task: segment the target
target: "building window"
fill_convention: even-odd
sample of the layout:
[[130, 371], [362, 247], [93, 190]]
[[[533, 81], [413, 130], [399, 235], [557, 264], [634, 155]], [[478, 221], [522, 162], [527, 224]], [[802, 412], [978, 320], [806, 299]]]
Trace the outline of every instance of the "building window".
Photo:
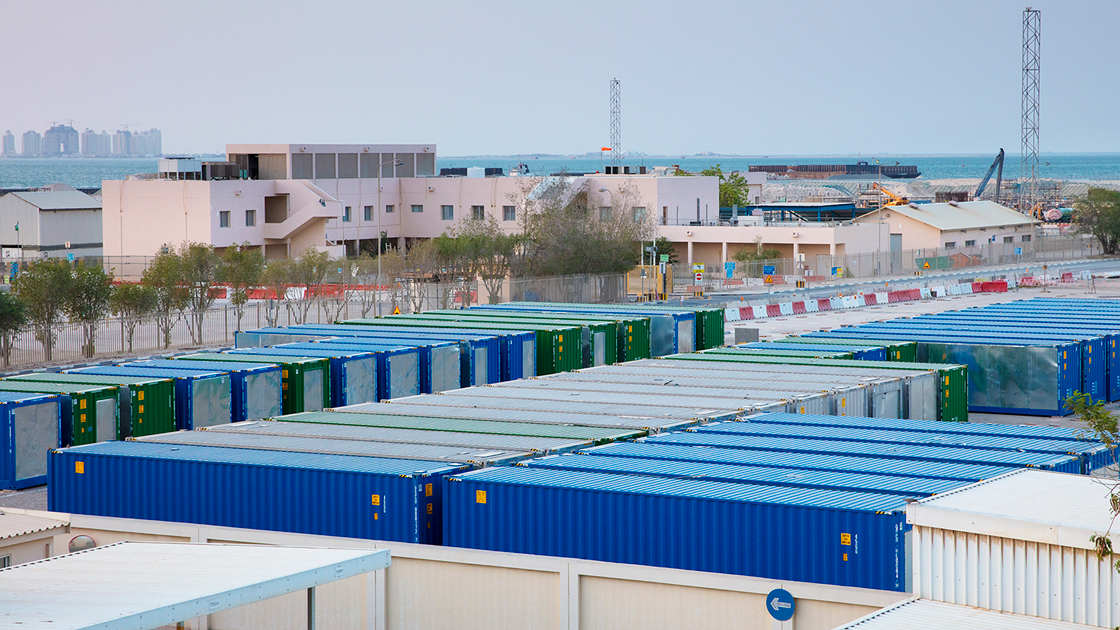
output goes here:
[[1030, 242], [1031, 240], [1031, 235], [1024, 235], [1020, 238], [1022, 242]]
[[364, 206], [363, 211], [363, 216], [365, 221], [373, 221], [373, 210], [372, 206]]
[[945, 244], [945, 248], [948, 249], [954, 249], [956, 246], [956, 242], [946, 242]]
[[516, 221], [516, 210], [515, 206], [503, 206], [503, 221]]
[[11, 561], [11, 555], [0, 556], [0, 569], [8, 568], [12, 566]]
[[1006, 236], [1002, 239], [1004, 243], [1013, 243], [1014, 241], [1014, 237], [1012, 236]]
[[412, 204], [411, 209], [412, 213], [422, 213], [423, 211], [423, 205]]
[[386, 205], [385, 208], [385, 212], [388, 213], [394, 213], [395, 210], [394, 205]]
[[251, 227], [255, 226], [255, 217], [256, 209], [245, 210], [245, 224], [247, 227]]
[[441, 219], [445, 221], [449, 221], [454, 220], [454, 207], [451, 205], [441, 205]]
[[343, 222], [351, 222], [351, 207], [347, 205], [344, 209], [343, 218], [342, 217]]
[[485, 211], [484, 206], [479, 206], [471, 206], [472, 219], [478, 221], [485, 220]]
[[599, 207], [599, 220], [602, 222], [608, 222], [611, 220], [612, 212], [612, 207]]
[[221, 228], [226, 228], [230, 227], [230, 211], [219, 211], [219, 224]]
[[632, 210], [632, 219], [636, 222], [640, 222], [644, 221], [646, 214], [646, 207], [633, 207]]
[[966, 240], [965, 243], [965, 247], [973, 247], [977, 244], [975, 240]]

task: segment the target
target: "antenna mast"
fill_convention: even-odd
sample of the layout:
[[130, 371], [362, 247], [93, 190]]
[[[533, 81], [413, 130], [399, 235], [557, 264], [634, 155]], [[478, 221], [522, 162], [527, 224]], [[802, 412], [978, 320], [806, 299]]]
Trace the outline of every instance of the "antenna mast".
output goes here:
[[610, 125], [611, 147], [610, 166], [615, 167], [620, 165], [622, 160], [621, 145], [621, 126], [620, 103], [620, 81], [617, 79], [612, 79], [610, 83], [610, 102], [611, 114]]
[[[1040, 11], [1029, 8], [1024, 9], [1022, 32], [1022, 109], [1021, 128], [1022, 132], [1021, 155], [1020, 199], [1019, 210], [1032, 213], [1038, 195], [1039, 155], [1040, 55]], [[1024, 179], [1026, 179], [1026, 190], [1024, 191]]]

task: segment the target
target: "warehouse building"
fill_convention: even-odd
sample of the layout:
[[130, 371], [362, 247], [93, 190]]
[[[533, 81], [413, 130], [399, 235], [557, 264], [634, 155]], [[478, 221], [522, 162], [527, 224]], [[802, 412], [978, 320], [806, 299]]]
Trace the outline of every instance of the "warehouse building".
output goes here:
[[987, 244], [1004, 244], [1018, 246], [1031, 242], [1037, 222], [1029, 216], [991, 201], [972, 201], [889, 206], [870, 212], [856, 219], [857, 224], [885, 224], [889, 229], [889, 249], [893, 251], [942, 248], [947, 249], [974, 250]]
[[0, 241], [4, 263], [14, 260], [48, 257], [81, 257], [102, 255], [102, 237], [101, 202], [90, 195], [74, 190], [69, 191], [15, 192], [0, 196]]

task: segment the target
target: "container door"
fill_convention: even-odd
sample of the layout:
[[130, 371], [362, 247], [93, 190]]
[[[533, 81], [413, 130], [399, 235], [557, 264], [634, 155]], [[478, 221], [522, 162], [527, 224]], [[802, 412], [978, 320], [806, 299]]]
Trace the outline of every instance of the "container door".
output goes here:
[[320, 369], [309, 369], [304, 371], [303, 380], [303, 397], [304, 407], [303, 411], [318, 411], [323, 409], [324, 389], [324, 370]]
[[432, 348], [431, 384], [433, 393], [460, 388], [461, 381], [461, 351], [459, 346], [452, 346]]
[[[523, 340], [522, 347], [522, 374], [518, 377], [523, 378], [533, 377], [537, 375], [536, 355], [536, 341], [535, 337], [527, 337]], [[515, 376], [511, 374], [511, 379]]]
[[883, 418], [901, 418], [901, 405], [900, 392], [895, 388], [888, 387], [891, 384], [881, 384], [873, 386], [872, 393], [872, 417]]
[[96, 441], [100, 442], [113, 441], [117, 439], [117, 412], [118, 406], [116, 398], [104, 398], [95, 401], [96, 435]]
[[60, 408], [58, 402], [37, 403], [13, 408], [12, 417], [14, 437], [15, 479], [20, 480], [46, 475], [48, 451], [59, 447], [59, 418]]
[[485, 345], [474, 349], [473, 353], [474, 359], [474, 381], [476, 385], [481, 385], [490, 384], [488, 358], [488, 349]]
[[663, 316], [659, 315], [651, 317], [651, 351], [654, 356], [666, 356], [677, 352], [676, 335], [676, 329], [674, 320], [671, 316], [665, 315]]
[[266, 372], [245, 374], [246, 394], [246, 420], [254, 420], [282, 415], [282, 379], [280, 369]]
[[592, 363], [592, 340], [591, 333], [588, 327], [584, 326], [581, 330], [582, 358], [582, 367], [589, 367], [595, 364]]
[[223, 375], [219, 378], [196, 379], [192, 383], [191, 395], [192, 405], [192, 425], [195, 429], [223, 424], [229, 424], [232, 420], [232, 402], [231, 379], [230, 375]]
[[132, 424], [132, 413], [133, 407], [131, 387], [123, 385], [118, 388], [118, 406], [119, 412], [118, 429], [118, 435], [117, 439], [123, 440], [133, 435]]
[[[390, 374], [390, 385], [389, 390], [390, 398], [395, 398], [418, 395], [420, 393], [419, 386], [419, 353], [409, 353], [389, 356]], [[482, 361], [485, 365], [485, 356]]]
[[677, 337], [678, 342], [677, 347], [677, 352], [682, 353], [691, 353], [695, 351], [695, 321], [684, 320], [676, 323]]
[[606, 358], [607, 341], [605, 332], [599, 331], [601, 332], [595, 332], [593, 338], [593, 361], [592, 365], [597, 366], [605, 365], [607, 363]]
[[344, 367], [345, 371], [345, 404], [349, 405], [377, 401], [377, 380], [376, 357], [368, 357], [345, 362]]

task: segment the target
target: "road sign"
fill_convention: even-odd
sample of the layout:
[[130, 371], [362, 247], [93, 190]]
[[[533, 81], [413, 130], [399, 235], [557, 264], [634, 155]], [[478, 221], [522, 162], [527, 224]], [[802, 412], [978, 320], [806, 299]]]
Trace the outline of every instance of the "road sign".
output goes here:
[[766, 275], [772, 275], [776, 273], [775, 266], [769, 265], [765, 265], [763, 268], [763, 273]]
[[764, 283], [767, 284], [772, 284], [773, 282], [773, 276], [771, 275], [765, 275], [764, 279]]
[[783, 589], [774, 589], [767, 594], [766, 599], [766, 607], [767, 611], [775, 620], [782, 621], [787, 621], [793, 618], [795, 607], [795, 601], [792, 595], [787, 591]]
[[843, 275], [843, 271], [842, 267], [832, 267], [831, 270], [831, 275], [833, 276], [842, 277]]
[[665, 275], [665, 274], [667, 270], [667, 263], [663, 260], [659, 265], [660, 274]]
[[694, 273], [703, 273], [705, 269], [705, 265], [702, 263], [693, 263], [692, 268]]
[[670, 258], [669, 255], [665, 254], [661, 254], [660, 257], [660, 262], [663, 263], [668, 263]]
[[1018, 256], [1022, 256], [1022, 247], [1016, 247], [1014, 250], [1014, 254]]
[[928, 261], [926, 261], [923, 266], [924, 269], [929, 269], [930, 267], [930, 265]]
[[75, 261], [74, 260], [74, 254], [72, 253], [67, 253], [67, 260], [71, 262]]
[[735, 270], [736, 264], [737, 263], [730, 261], [724, 263], [725, 273], [727, 279], [731, 279]]
[[695, 273], [695, 283], [698, 285], [702, 284], [703, 280], [703, 274], [702, 272], [699, 272]]

